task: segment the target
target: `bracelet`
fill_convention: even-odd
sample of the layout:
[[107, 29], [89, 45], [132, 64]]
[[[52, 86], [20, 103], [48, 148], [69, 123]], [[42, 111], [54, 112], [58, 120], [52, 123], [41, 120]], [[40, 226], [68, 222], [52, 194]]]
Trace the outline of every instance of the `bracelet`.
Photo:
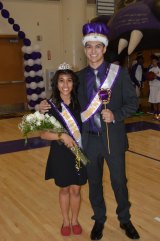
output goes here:
[[63, 142], [63, 139], [61, 138], [62, 134], [60, 131], [58, 134], [58, 140]]

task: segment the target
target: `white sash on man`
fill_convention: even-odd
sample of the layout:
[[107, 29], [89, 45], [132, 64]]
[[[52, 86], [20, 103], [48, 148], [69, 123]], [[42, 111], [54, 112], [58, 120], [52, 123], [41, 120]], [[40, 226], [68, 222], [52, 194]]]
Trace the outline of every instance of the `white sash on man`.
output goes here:
[[102, 104], [102, 102], [99, 98], [99, 94], [98, 93], [100, 89], [111, 89], [114, 83], [119, 72], [120, 66], [113, 64], [111, 64], [106, 78], [103, 83], [102, 83], [98, 89], [97, 93], [96, 94], [90, 102], [85, 110], [81, 113], [81, 116], [82, 122], [85, 122], [94, 115]]
[[74, 139], [78, 145], [78, 146], [82, 148], [81, 134], [77, 122], [74, 117], [64, 103], [61, 103], [62, 108], [62, 112], [59, 111], [54, 104], [50, 101], [48, 102], [50, 102], [52, 106], [61, 117], [63, 120], [66, 126], [69, 133]]

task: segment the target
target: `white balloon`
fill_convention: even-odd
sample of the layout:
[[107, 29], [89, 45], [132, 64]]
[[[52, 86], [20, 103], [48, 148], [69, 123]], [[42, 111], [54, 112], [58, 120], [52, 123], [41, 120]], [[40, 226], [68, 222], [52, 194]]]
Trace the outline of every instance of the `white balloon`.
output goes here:
[[26, 88], [30, 88], [30, 84], [28, 83], [26, 83]]
[[37, 71], [36, 75], [38, 76], [42, 76], [43, 73], [42, 70], [38, 70], [40, 71]]
[[36, 94], [32, 94], [31, 97], [32, 100], [35, 101], [38, 99], [38, 95]]
[[34, 110], [34, 107], [31, 107], [28, 103], [28, 109], [30, 110]]
[[29, 72], [26, 72], [25, 70], [24, 75], [26, 77], [30, 76], [29, 75]]
[[23, 63], [24, 63], [24, 67], [26, 65], [28, 65], [28, 61], [25, 60]]
[[27, 100], [30, 101], [31, 99], [31, 95], [27, 95]]
[[45, 97], [46, 99], [46, 94], [44, 90], [39, 96], [44, 99]]
[[36, 108], [34, 109], [38, 111], [39, 109], [39, 104], [38, 104], [37, 105], [36, 104], [34, 108]]
[[41, 59], [37, 59], [33, 62], [35, 62], [35, 64], [41, 64], [42, 63]]
[[29, 72], [29, 76], [31, 77], [35, 77], [36, 75], [35, 70], [34, 72], [33, 70]]
[[32, 47], [31, 46], [27, 46], [29, 47], [26, 47], [26, 52], [27, 54], [31, 54], [33, 51]]
[[24, 54], [26, 51], [26, 46], [23, 46], [21, 49]]
[[37, 83], [37, 86], [41, 88], [45, 87], [44, 86], [44, 81], [39, 81], [41, 82]]
[[29, 84], [29, 88], [34, 89], [38, 88], [37, 87], [37, 83], [33, 82]]
[[27, 61], [27, 62], [29, 66], [33, 66], [34, 64], [34, 60], [30, 59]]

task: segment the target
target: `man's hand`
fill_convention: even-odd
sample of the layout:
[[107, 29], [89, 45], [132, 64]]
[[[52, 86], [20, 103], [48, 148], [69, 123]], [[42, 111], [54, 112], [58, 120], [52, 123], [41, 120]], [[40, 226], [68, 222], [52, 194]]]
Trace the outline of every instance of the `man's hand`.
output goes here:
[[113, 111], [111, 111], [108, 109], [103, 109], [101, 113], [102, 115], [102, 119], [105, 121], [103, 122], [110, 123], [114, 121], [114, 116], [112, 112]]
[[46, 101], [48, 100], [44, 100], [40, 102], [39, 107], [39, 111], [44, 114], [46, 112], [50, 109], [51, 109], [51, 108], [50, 104]]

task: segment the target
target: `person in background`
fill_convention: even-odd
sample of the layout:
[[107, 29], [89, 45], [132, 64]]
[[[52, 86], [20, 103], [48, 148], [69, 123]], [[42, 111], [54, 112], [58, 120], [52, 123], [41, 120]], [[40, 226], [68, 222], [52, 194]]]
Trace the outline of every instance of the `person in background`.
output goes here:
[[[87, 180], [86, 170], [82, 163], [79, 170], [77, 170], [76, 165], [76, 158], [70, 149], [75, 145], [75, 141], [72, 136], [66, 133], [55, 133], [47, 131], [41, 132], [41, 139], [51, 140], [51, 145], [46, 167], [45, 180], [54, 179], [56, 185], [60, 187], [59, 194], [59, 200], [62, 214], [63, 218], [63, 224], [61, 228], [61, 234], [64, 236], [68, 236], [72, 233], [76, 235], [81, 234], [82, 228], [78, 220], [78, 214], [79, 214], [81, 198], [80, 193], [81, 185], [86, 184]], [[55, 74], [52, 81], [52, 95], [49, 101], [50, 109], [48, 113], [49, 115], [53, 116], [62, 124], [65, 129], [68, 124], [69, 120], [63, 117], [64, 108], [70, 116], [74, 118], [70, 118], [74, 127], [75, 123], [81, 130], [80, 106], [78, 101], [76, 92], [77, 84], [77, 77], [68, 64], [64, 63], [59, 68]], [[69, 216], [69, 212], [71, 212], [71, 219]]]
[[149, 74], [150, 73], [152, 73], [153, 77], [152, 80], [149, 81], [150, 92], [149, 95], [149, 103], [153, 104], [154, 112], [154, 119], [156, 120], [160, 120], [160, 65], [158, 56], [154, 55], [152, 55], [151, 58], [151, 62], [152, 62], [148, 69]]
[[144, 59], [142, 55], [138, 55], [140, 56], [137, 56], [135, 63], [134, 61], [131, 67], [130, 74], [131, 79], [136, 90], [136, 93], [139, 100], [139, 106], [137, 110], [137, 113], [143, 113], [141, 109], [140, 99], [141, 91], [142, 87], [143, 89], [143, 83], [145, 79], [144, 74], [144, 69], [143, 65]]
[[[107, 219], [106, 208], [103, 192], [103, 170], [104, 160], [107, 162], [110, 174], [111, 183], [115, 196], [117, 204], [116, 212], [119, 220], [121, 229], [123, 229], [128, 237], [132, 239], [139, 239], [140, 237], [137, 231], [131, 222], [130, 207], [131, 205], [129, 201], [125, 165], [125, 153], [128, 148], [128, 141], [125, 129], [124, 120], [135, 113], [138, 107], [138, 101], [135, 90], [130, 79], [129, 74], [126, 69], [116, 64], [108, 64], [104, 59], [104, 55], [107, 49], [108, 43], [108, 36], [109, 31], [107, 27], [104, 23], [88, 23], [83, 26], [83, 37], [82, 41], [87, 59], [88, 63], [88, 66], [78, 72], [77, 75], [79, 79], [78, 96], [82, 112], [81, 114], [82, 122], [82, 139], [83, 147], [91, 163], [87, 167], [87, 174], [89, 186], [89, 197], [93, 213], [92, 219], [95, 221], [90, 236], [91, 240], [99, 240], [102, 238], [103, 234], [104, 225]], [[106, 110], [99, 97], [99, 93], [104, 89], [106, 93], [104, 93], [108, 103]], [[44, 111], [50, 107], [44, 101], [40, 103], [39, 109]]]

